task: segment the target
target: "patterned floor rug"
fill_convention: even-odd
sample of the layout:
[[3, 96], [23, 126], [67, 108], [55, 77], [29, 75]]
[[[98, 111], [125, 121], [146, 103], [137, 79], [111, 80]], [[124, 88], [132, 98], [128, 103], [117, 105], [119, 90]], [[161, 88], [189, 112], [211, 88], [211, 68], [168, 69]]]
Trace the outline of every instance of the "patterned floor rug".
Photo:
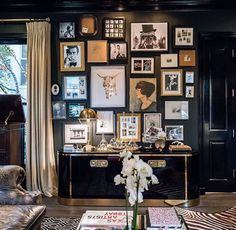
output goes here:
[[80, 218], [72, 217], [45, 217], [42, 222], [41, 230], [76, 230], [79, 224]]

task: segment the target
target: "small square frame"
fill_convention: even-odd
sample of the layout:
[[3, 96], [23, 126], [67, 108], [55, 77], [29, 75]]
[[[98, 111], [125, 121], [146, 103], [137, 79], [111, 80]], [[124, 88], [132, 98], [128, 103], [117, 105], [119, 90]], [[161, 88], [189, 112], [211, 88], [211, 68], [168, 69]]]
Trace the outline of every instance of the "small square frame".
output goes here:
[[196, 64], [196, 51], [194, 50], [180, 50], [179, 53], [179, 66], [195, 66]]
[[52, 116], [54, 120], [59, 119], [66, 119], [66, 102], [64, 101], [53, 101], [52, 104]]
[[154, 74], [154, 65], [155, 61], [154, 57], [131, 57], [131, 73], [134, 74]]
[[107, 40], [91, 40], [87, 41], [87, 59], [88, 63], [106, 63], [108, 60], [108, 47]]
[[103, 134], [101, 133], [108, 134], [113, 134], [114, 132], [114, 116], [113, 111], [97, 111], [96, 131], [96, 134]]
[[127, 61], [128, 57], [128, 53], [127, 42], [110, 42], [109, 45], [109, 57], [110, 61], [118, 62], [121, 61]]
[[79, 118], [80, 113], [85, 107], [86, 109], [86, 103], [74, 102], [69, 102], [68, 105], [68, 117], [71, 118]]
[[98, 30], [98, 21], [97, 17], [91, 14], [84, 14], [80, 17], [79, 22], [79, 31], [80, 35], [85, 37], [86, 36], [95, 36], [97, 34]]
[[176, 54], [162, 54], [160, 55], [161, 59], [161, 68], [167, 68], [178, 67], [178, 55]]
[[102, 22], [103, 24], [103, 38], [106, 39], [125, 39], [126, 24], [125, 19], [124, 17], [113, 17], [115, 18], [105, 17]]
[[181, 48], [188, 47], [193, 47], [194, 45], [194, 29], [191, 27], [178, 27], [180, 26], [174, 28], [174, 30], [173, 35], [174, 33], [174, 40], [173, 38], [174, 43], [173, 46], [176, 47], [183, 47]]
[[76, 144], [74, 143], [82, 144], [86, 144], [88, 140], [88, 126], [87, 124], [69, 123], [65, 123], [63, 128], [64, 130], [63, 134], [64, 144]]
[[187, 101], [165, 101], [165, 119], [186, 120], [190, 119], [189, 118], [189, 102]]
[[186, 83], [189, 84], [187, 83], [193, 84], [194, 82], [194, 71], [186, 71], [185, 74], [185, 83]]
[[60, 22], [59, 25], [59, 38], [62, 39], [71, 39], [75, 38], [75, 22]]

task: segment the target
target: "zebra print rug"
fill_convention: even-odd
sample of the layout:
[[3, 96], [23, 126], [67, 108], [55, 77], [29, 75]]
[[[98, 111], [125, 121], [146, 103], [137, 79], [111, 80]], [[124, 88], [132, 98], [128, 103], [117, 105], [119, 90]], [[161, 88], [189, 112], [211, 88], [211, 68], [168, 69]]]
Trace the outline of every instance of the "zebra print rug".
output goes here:
[[210, 213], [198, 212], [185, 209], [177, 207], [175, 207], [178, 213], [178, 214], [182, 215], [189, 229], [190, 230], [236, 230], [236, 206], [233, 207], [228, 209], [224, 211], [217, 213]]

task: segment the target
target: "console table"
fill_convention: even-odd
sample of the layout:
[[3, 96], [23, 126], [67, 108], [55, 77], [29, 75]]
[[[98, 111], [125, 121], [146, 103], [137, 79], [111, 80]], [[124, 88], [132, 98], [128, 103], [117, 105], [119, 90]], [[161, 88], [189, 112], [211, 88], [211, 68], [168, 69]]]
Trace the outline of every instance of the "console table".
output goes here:
[[[121, 206], [125, 206], [124, 189], [122, 185], [116, 186], [114, 183], [114, 176], [120, 173], [122, 166], [122, 162], [119, 157], [119, 153], [111, 152], [90, 152], [92, 153], [58, 151], [57, 155], [59, 176], [58, 187], [58, 203], [65, 205], [88, 205]], [[163, 202], [173, 205], [181, 205], [187, 207], [199, 204], [199, 177], [198, 154], [193, 152], [136, 152], [140, 157], [152, 167], [154, 173], [159, 180], [159, 184], [150, 186], [148, 191], [144, 191], [144, 201], [140, 206], [156, 206], [163, 205]]]

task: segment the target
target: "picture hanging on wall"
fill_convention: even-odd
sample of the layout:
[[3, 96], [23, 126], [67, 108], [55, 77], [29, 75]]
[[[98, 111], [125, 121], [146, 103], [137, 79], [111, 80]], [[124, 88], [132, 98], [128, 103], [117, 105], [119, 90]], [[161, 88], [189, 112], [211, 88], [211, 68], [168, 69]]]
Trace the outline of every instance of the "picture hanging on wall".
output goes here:
[[178, 119], [185, 120], [189, 119], [189, 106], [188, 101], [165, 101], [165, 119]]
[[165, 128], [166, 136], [166, 140], [173, 140], [171, 141], [178, 140], [182, 141], [184, 140], [184, 136], [183, 125], [166, 125]]
[[194, 30], [193, 28], [189, 27], [175, 27], [174, 30], [174, 47], [191, 47], [193, 46]]
[[63, 96], [65, 100], [72, 100], [87, 99], [87, 85], [86, 76], [64, 76], [64, 80], [63, 84], [64, 84], [63, 90], [64, 88]]
[[85, 14], [80, 17], [79, 30], [79, 32], [81, 36], [95, 36], [97, 34], [98, 30], [98, 21], [96, 16], [89, 14]]
[[119, 139], [123, 141], [127, 142], [131, 140], [136, 142], [140, 142], [141, 140], [140, 136], [141, 124], [141, 114], [131, 113], [118, 113], [117, 116], [117, 134]]
[[186, 86], [185, 97], [188, 98], [194, 98], [194, 86]]
[[168, 23], [164, 22], [166, 23], [131, 23], [131, 51], [167, 51], [168, 49]]
[[84, 103], [68, 103], [68, 112], [69, 110], [68, 114], [69, 118], [78, 118], [80, 114], [80, 113], [86, 106], [86, 104]]
[[161, 96], [182, 96], [183, 92], [183, 84], [182, 73], [182, 69], [164, 69], [166, 70], [161, 70]]
[[157, 111], [156, 94], [156, 78], [130, 78], [130, 111], [154, 112]]
[[131, 60], [131, 73], [144, 74], [154, 74], [154, 57], [132, 57]]
[[194, 72], [192, 71], [186, 71], [185, 76], [185, 83], [194, 83]]
[[161, 57], [161, 68], [165, 68], [178, 67], [178, 55], [176, 54], [162, 54], [160, 55]]
[[109, 48], [110, 46], [110, 60], [113, 61], [118, 61], [127, 60], [127, 43], [125, 42], [111, 42]]
[[114, 132], [114, 116], [113, 111], [97, 111], [96, 129], [96, 134], [103, 134], [101, 133], [108, 134], [113, 134]]
[[61, 42], [60, 45], [60, 70], [63, 71], [84, 71], [85, 69], [84, 50], [84, 42]]
[[103, 38], [106, 39], [125, 39], [125, 18], [123, 17], [119, 17], [115, 18], [104, 18], [103, 21]]
[[107, 49], [108, 49], [107, 45], [107, 41], [105, 40], [91, 40], [87, 41], [87, 59], [88, 63], [106, 63], [108, 60], [108, 53]]
[[75, 23], [73, 22], [60, 22], [59, 25], [59, 38], [62, 39], [66, 39], [75, 38]]
[[53, 119], [66, 119], [66, 102], [64, 101], [53, 101], [52, 104], [52, 111]]
[[125, 94], [126, 90], [125, 71], [125, 66], [115, 65], [117, 66], [92, 66], [91, 69], [91, 85], [90, 89], [91, 93], [91, 107], [97, 108], [102, 107], [100, 108], [111, 107], [125, 107]]
[[180, 50], [179, 53], [179, 66], [195, 66], [195, 50]]
[[64, 144], [76, 144], [74, 143], [86, 144], [88, 140], [88, 126], [85, 124], [80, 124], [75, 123], [71, 124], [64, 124]]

